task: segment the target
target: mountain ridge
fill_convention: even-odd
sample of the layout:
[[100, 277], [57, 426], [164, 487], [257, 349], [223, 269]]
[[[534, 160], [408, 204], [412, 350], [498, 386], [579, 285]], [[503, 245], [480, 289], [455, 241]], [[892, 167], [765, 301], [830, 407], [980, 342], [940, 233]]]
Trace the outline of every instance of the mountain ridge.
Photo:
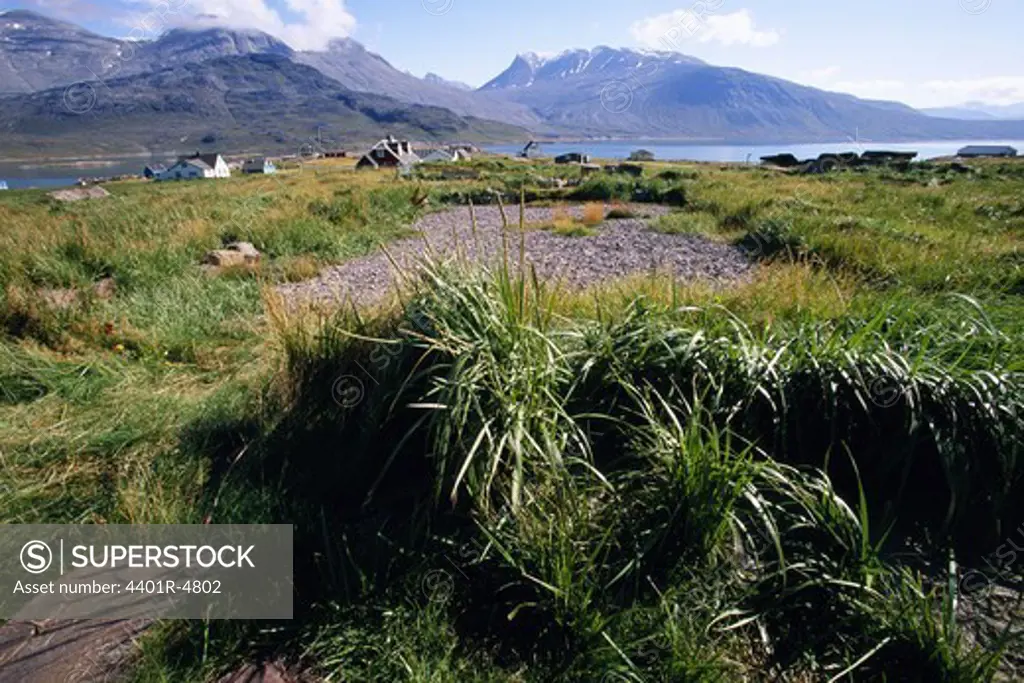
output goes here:
[[170, 65], [204, 61], [230, 55], [261, 54], [278, 54], [320, 70], [349, 89], [384, 94], [414, 104], [450, 108], [459, 115], [502, 120], [512, 125], [528, 126], [543, 132], [545, 123], [527, 108], [503, 100], [475, 94], [472, 89], [440, 79], [420, 79], [396, 69], [382, 57], [352, 39], [334, 39], [324, 51], [296, 51], [277, 38], [258, 30], [215, 27], [173, 28], [153, 40], [135, 42], [100, 36], [81, 27], [28, 10], [13, 10], [0, 18], [0, 93], [27, 93], [80, 83], [158, 71]]
[[533, 53], [517, 54], [508, 68], [481, 88], [489, 93], [529, 107], [555, 128], [591, 137], [688, 139], [721, 142], [811, 142], [841, 139], [908, 140], [971, 138], [984, 139], [1024, 137], [1024, 126], [1011, 121], [973, 122], [930, 117], [900, 102], [863, 100], [847, 93], [832, 92], [732, 67], [716, 66], [678, 53], [599, 47], [592, 50], [572, 49], [547, 58]]
[[395, 69], [388, 61], [356, 41], [347, 38], [332, 41], [326, 51], [314, 52], [308, 51], [296, 53], [296, 60], [319, 70], [353, 90], [381, 92], [412, 103], [450, 108], [458, 114], [500, 120], [511, 125], [527, 126], [542, 132], [547, 128], [543, 120], [527, 107], [472, 91], [465, 91], [447, 84], [432, 83]]
[[221, 57], [204, 62], [172, 65], [161, 71], [110, 78], [99, 89], [85, 83], [81, 90], [58, 88], [0, 98], [0, 126], [6, 143], [14, 148], [44, 152], [54, 149], [117, 153], [170, 148], [185, 142], [192, 148], [225, 151], [257, 148], [282, 153], [301, 153], [309, 149], [319, 128], [325, 127], [336, 142], [354, 143], [374, 140], [387, 133], [428, 141], [477, 141], [523, 137], [524, 131], [503, 124], [458, 115], [447, 109], [405, 103], [385, 96], [352, 91], [315, 69], [274, 54], [252, 54]]
[[[123, 77], [157, 73], [169, 67], [199, 64], [229, 56], [272, 55], [313, 68], [349, 91], [375, 93], [408, 105], [445, 108], [458, 117], [496, 121], [543, 137], [638, 138], [668, 138], [722, 142], [768, 141], [807, 142], [847, 139], [904, 140], [943, 139], [1004, 139], [1024, 137], [1021, 121], [965, 120], [931, 116], [898, 102], [866, 100], [736, 68], [716, 66], [682, 53], [605, 46], [567, 49], [553, 56], [524, 51], [502, 72], [475, 91], [431, 73], [423, 80], [393, 67], [387, 60], [351, 38], [334, 39], [324, 51], [297, 51], [265, 32], [212, 27], [172, 29], [154, 40], [136, 43], [100, 36], [85, 29], [26, 10], [12, 10], [0, 16], [0, 94], [23, 95], [61, 87], [81, 88]], [[268, 96], [281, 95], [270, 88]]]

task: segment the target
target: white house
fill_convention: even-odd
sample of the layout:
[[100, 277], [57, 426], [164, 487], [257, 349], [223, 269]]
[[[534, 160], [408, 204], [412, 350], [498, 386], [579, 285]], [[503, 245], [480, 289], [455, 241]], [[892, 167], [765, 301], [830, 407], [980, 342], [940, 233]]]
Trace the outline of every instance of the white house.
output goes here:
[[173, 165], [156, 175], [155, 180], [181, 180], [203, 178], [228, 178], [231, 174], [228, 166], [220, 154], [197, 154], [189, 157], [182, 157]]

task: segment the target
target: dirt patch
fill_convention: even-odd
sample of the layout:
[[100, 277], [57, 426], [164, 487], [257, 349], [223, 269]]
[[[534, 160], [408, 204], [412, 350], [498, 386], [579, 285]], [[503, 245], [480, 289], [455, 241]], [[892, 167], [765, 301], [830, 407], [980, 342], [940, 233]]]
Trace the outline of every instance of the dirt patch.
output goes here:
[[[567, 236], [541, 230], [526, 231], [524, 241], [526, 260], [542, 279], [559, 281], [573, 288], [580, 288], [634, 274], [654, 272], [672, 272], [677, 278], [690, 280], [735, 281], [747, 274], [753, 266], [739, 249], [694, 235], [668, 235], [649, 230], [647, 219], [668, 213], [667, 207], [642, 205], [631, 207], [638, 217], [608, 220], [583, 236]], [[494, 264], [506, 250], [511, 262], [517, 262], [520, 248], [519, 210], [516, 206], [506, 210], [511, 229], [506, 232], [499, 207], [488, 206], [476, 209], [477, 229], [473, 231], [469, 208], [454, 209], [427, 215], [412, 227], [421, 235], [387, 245], [387, 251], [404, 272], [415, 268], [420, 257], [427, 251], [443, 258], [461, 253], [476, 262]], [[371, 305], [384, 299], [393, 288], [396, 274], [388, 255], [379, 253], [324, 270], [317, 278], [305, 282], [278, 286], [278, 291], [288, 302], [352, 302], [358, 305]], [[553, 221], [557, 215], [553, 208], [530, 207], [525, 210], [525, 224], [535, 225]], [[581, 217], [585, 207], [577, 206], [568, 210], [574, 216]]]
[[123, 678], [135, 647], [135, 641], [150, 624], [148, 620], [137, 619], [133, 620], [106, 620], [31, 622], [9, 622], [0, 628], [0, 683], [84, 683], [94, 681], [117, 681]]
[[276, 663], [259, 665], [247, 665], [219, 679], [218, 683], [314, 683], [321, 680], [308, 674], [294, 672], [282, 664]]

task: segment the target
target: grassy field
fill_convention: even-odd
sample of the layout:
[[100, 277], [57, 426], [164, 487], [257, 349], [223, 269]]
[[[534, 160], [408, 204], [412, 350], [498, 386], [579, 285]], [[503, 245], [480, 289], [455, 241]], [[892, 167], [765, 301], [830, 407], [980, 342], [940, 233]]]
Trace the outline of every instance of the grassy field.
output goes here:
[[[1016, 597], [1024, 544], [1024, 163], [978, 162], [968, 174], [937, 164], [806, 177], [740, 166], [647, 164], [643, 179], [607, 174], [564, 185], [550, 179], [579, 180], [578, 169], [491, 159], [398, 180], [393, 172], [356, 173], [344, 164], [310, 164], [278, 175], [184, 184], [114, 183], [109, 199], [62, 205], [33, 190], [0, 193], [0, 522], [107, 523], [294, 522], [297, 618], [287, 623], [171, 622], [152, 628], [136, 656], [137, 681], [213, 680], [244, 661], [276, 661], [337, 681], [971, 681], [1014, 676], [1021, 648]], [[629, 200], [673, 206], [652, 228], [736, 244], [760, 263], [753, 279], [729, 288], [640, 276], [581, 293], [534, 281], [529, 272], [481, 272], [461, 263], [430, 263], [401, 296], [373, 311], [295, 309], [272, 290], [409, 234], [416, 215], [451, 204], [496, 202], [530, 203], [589, 203], [584, 221], [539, 226], [570, 238], [597, 230], [596, 202], [622, 215]], [[206, 251], [241, 238], [265, 254], [258, 267], [209, 272], [199, 266]], [[972, 618], [994, 601], [1000, 616], [983, 629]]]

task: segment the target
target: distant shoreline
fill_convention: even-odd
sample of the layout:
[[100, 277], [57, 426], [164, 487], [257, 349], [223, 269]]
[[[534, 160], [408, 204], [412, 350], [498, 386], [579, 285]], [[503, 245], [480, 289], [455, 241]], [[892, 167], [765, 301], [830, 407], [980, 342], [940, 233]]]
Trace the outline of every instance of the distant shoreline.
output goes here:
[[[66, 166], [113, 165], [119, 160], [151, 158], [151, 157], [163, 155], [163, 152], [140, 152], [114, 155], [82, 155], [59, 157], [48, 156], [40, 157], [27, 157], [23, 156], [13, 157], [0, 157], [0, 163], [9, 164], [23, 164], [27, 162], [32, 162], [41, 167], [50, 166]], [[167, 152], [166, 156], [175, 156], [175, 152]]]
[[[742, 140], [668, 137], [664, 138], [642, 137], [566, 137], [537, 135], [531, 139], [542, 145], [585, 144], [616, 144], [709, 147], [778, 147], [780, 152], [785, 152], [786, 148], [815, 145], [856, 146], [868, 149], [883, 149], [887, 145], [973, 144], [1007, 142], [1008, 140], [991, 140], [978, 138], [889, 140], [881, 141], [844, 139], [804, 140]], [[0, 164], [14, 165], [18, 164], [27, 169], [51, 166], [75, 167], [85, 169], [115, 165], [119, 162], [136, 159], [173, 159], [182, 154], [182, 150], [172, 151], [152, 151], [115, 154], [89, 154], [62, 156], [10, 156], [0, 157]], [[216, 150], [226, 157], [265, 156], [278, 157], [291, 155], [264, 149], [232, 151]], [[476, 143], [481, 149], [519, 145], [526, 145], [528, 138], [516, 140]], [[368, 148], [373, 142], [361, 143], [355, 142], [341, 146], [354, 152]]]

